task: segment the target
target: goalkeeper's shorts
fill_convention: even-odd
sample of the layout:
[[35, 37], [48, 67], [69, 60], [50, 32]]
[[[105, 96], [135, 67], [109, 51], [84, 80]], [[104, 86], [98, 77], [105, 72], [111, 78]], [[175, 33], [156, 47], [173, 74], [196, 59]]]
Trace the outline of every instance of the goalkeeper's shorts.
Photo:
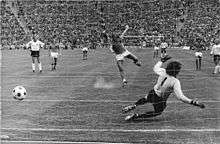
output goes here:
[[166, 107], [166, 100], [161, 97], [159, 97], [155, 92], [153, 88], [152, 90], [150, 90], [147, 96], [147, 102], [148, 102], [152, 103], [154, 108], [155, 112], [160, 112], [164, 111], [164, 110]]

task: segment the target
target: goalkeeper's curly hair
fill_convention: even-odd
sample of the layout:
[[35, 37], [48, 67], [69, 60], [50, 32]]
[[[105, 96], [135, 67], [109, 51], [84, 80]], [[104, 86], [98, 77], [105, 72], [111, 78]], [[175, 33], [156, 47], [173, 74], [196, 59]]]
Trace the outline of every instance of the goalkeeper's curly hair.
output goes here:
[[173, 62], [168, 63], [166, 68], [166, 72], [168, 75], [176, 77], [180, 71], [182, 66], [182, 64], [181, 63], [176, 61], [171, 61]]

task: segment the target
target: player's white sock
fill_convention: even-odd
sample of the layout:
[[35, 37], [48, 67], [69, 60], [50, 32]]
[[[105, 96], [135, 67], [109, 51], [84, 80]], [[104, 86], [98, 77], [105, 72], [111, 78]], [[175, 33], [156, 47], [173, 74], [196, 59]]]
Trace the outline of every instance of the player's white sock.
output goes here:
[[38, 63], [39, 70], [42, 71], [42, 67], [41, 63]]
[[218, 73], [220, 73], [220, 64], [218, 67]]
[[32, 63], [32, 70], [35, 71], [35, 65], [36, 64]]
[[219, 72], [220, 66], [216, 65], [218, 66], [215, 66], [214, 73], [215, 74]]

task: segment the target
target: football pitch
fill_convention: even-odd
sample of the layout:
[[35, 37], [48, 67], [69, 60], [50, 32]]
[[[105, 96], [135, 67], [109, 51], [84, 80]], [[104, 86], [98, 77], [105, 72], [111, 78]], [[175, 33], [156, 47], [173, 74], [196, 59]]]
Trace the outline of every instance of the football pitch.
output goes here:
[[[214, 65], [208, 51], [204, 56], [201, 71], [195, 71], [195, 61], [193, 52], [185, 50], [175, 49], [168, 50], [168, 54], [183, 64], [182, 70], [178, 77], [180, 79], [183, 91], [186, 96], [190, 98], [197, 98], [207, 106], [204, 110], [178, 101], [175, 95], [171, 95], [168, 101], [167, 107], [162, 115], [153, 118], [127, 122], [124, 119], [127, 114], [122, 114], [122, 107], [126, 106], [134, 102], [145, 95], [152, 88], [156, 81], [157, 75], [153, 73], [153, 67], [157, 60], [152, 58], [153, 51], [149, 49], [128, 48], [142, 61], [142, 67], [138, 67], [128, 60], [125, 61], [126, 74], [128, 81], [128, 85], [123, 88], [121, 82], [114, 55], [108, 50], [100, 48], [96, 50], [90, 50], [88, 54], [88, 60], [82, 60], [82, 51], [78, 49], [74, 50], [63, 50], [62, 55], [58, 61], [57, 71], [51, 71], [50, 63], [50, 59], [46, 50], [41, 51], [41, 60], [43, 68], [43, 72], [39, 74], [38, 69], [34, 74], [31, 69], [31, 58], [28, 51], [22, 50], [2, 50], [1, 65], [1, 135], [9, 137], [1, 140], [2, 144], [72, 144], [76, 143], [89, 144], [120, 143], [163, 144], [215, 144], [220, 143], [220, 75], [212, 75]], [[28, 95], [26, 99], [22, 101], [18, 101], [12, 98], [12, 90], [16, 85], [21, 85], [26, 88]], [[135, 111], [142, 112], [152, 109], [152, 105], [146, 104]], [[104, 79], [104, 83], [98, 86], [97, 83], [100, 78]], [[104, 87], [105, 84], [111, 87]]]

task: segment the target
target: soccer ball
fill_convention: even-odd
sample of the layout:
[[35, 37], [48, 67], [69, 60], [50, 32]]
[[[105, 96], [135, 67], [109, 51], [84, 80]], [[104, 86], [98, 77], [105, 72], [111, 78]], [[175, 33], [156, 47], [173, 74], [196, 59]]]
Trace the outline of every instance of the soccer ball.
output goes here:
[[26, 89], [22, 86], [16, 86], [13, 90], [12, 92], [13, 98], [17, 100], [21, 100], [25, 99], [27, 94]]

